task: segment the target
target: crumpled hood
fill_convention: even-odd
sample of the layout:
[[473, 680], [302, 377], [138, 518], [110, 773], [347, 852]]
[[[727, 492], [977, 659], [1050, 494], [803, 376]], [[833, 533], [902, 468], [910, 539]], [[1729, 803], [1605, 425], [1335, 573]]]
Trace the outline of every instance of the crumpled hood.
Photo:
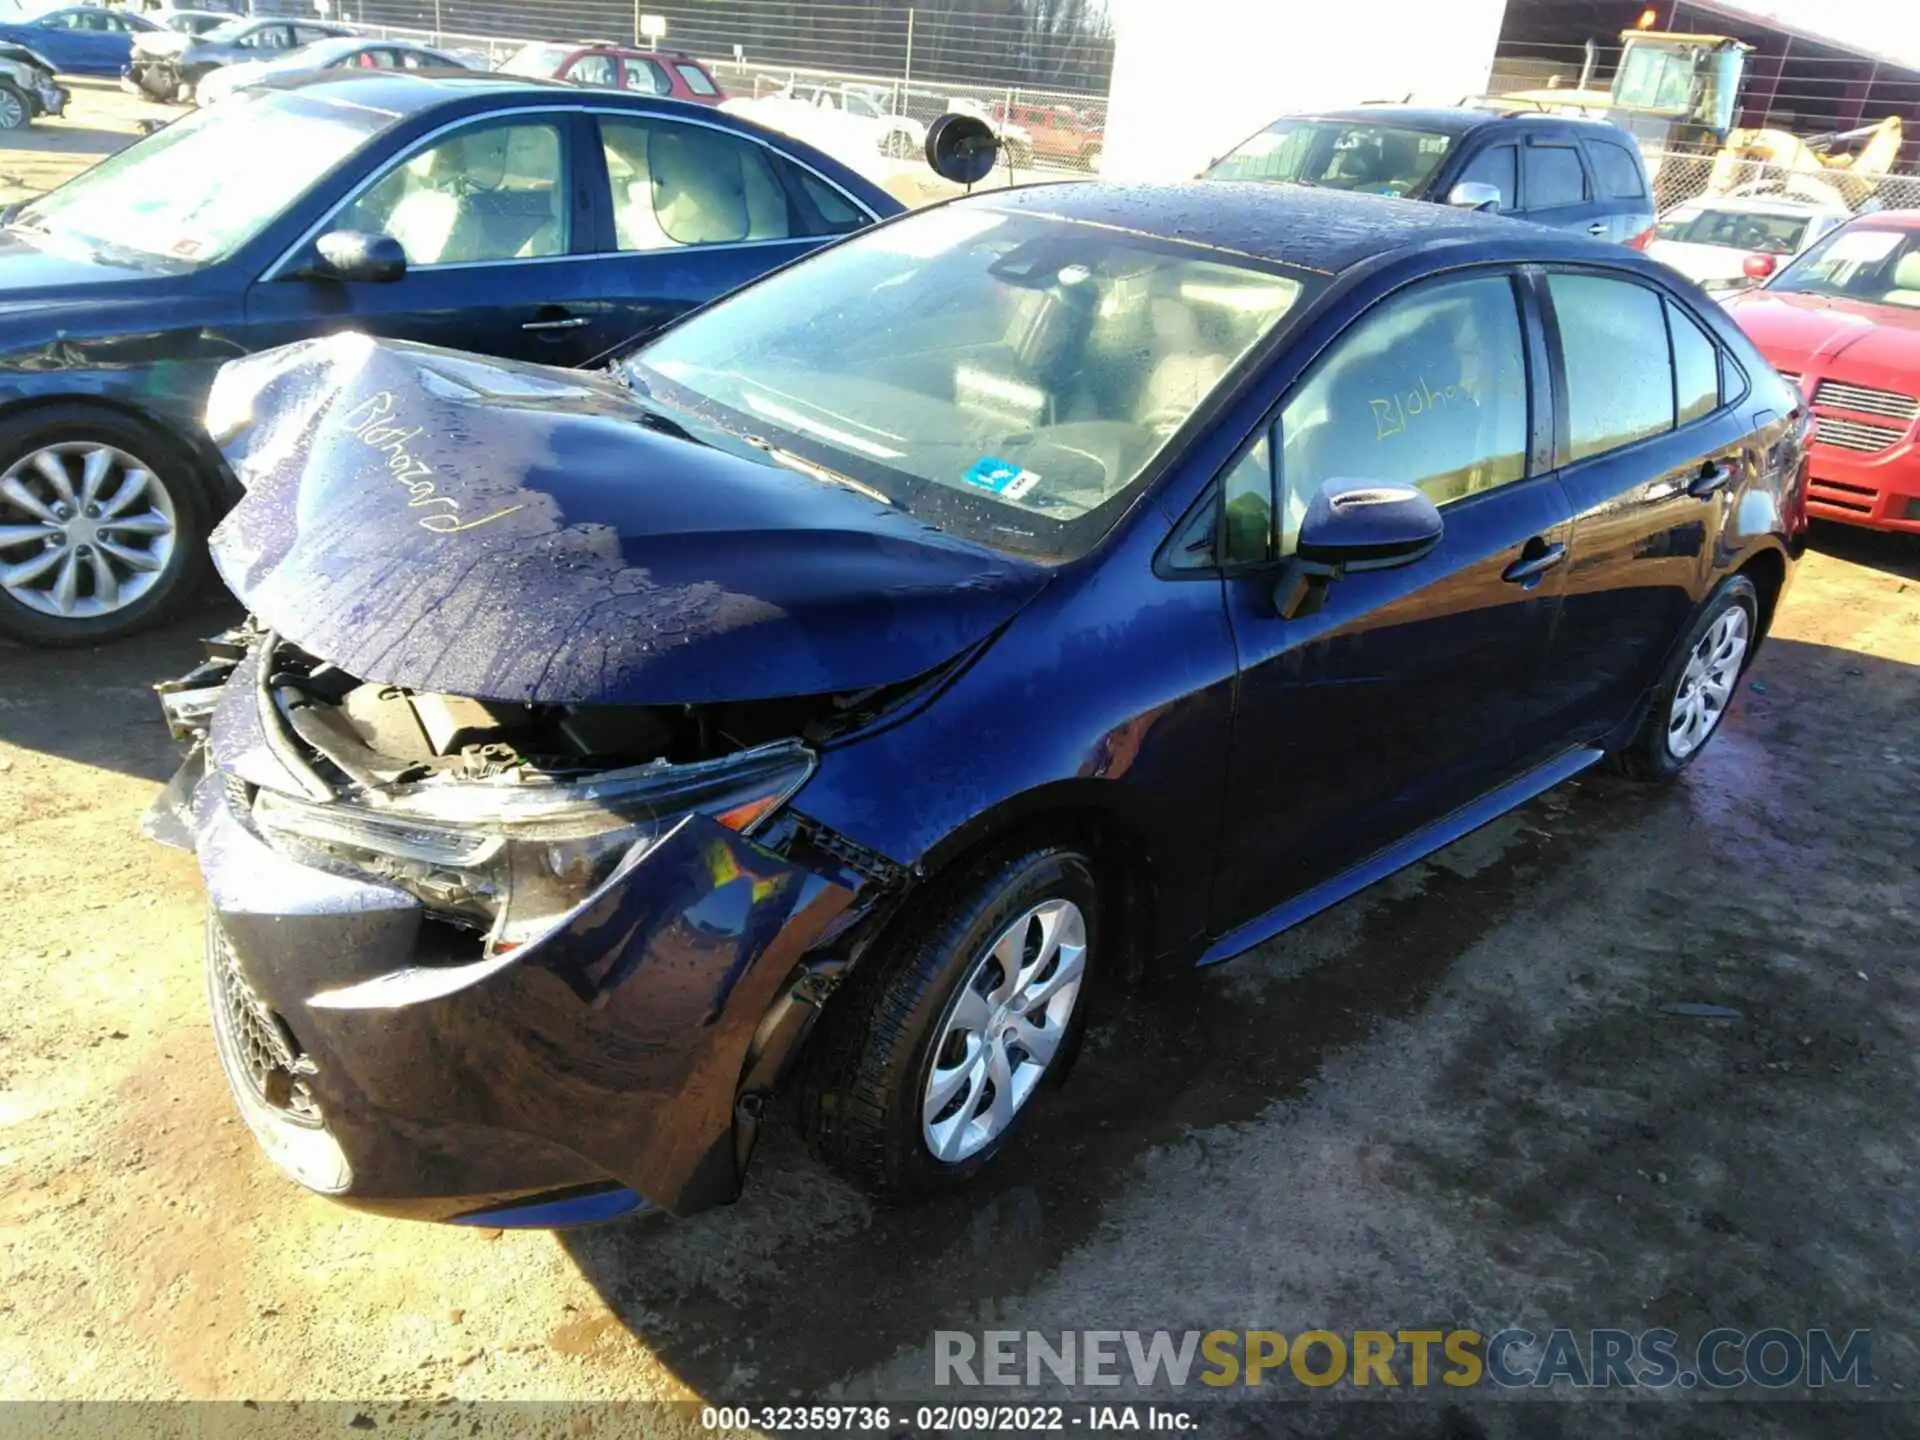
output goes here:
[[1762, 291], [1751, 293], [1727, 304], [1728, 313], [1774, 366], [1797, 373], [1845, 354], [1851, 364], [1908, 371], [1920, 369], [1920, 310], [1793, 292]]
[[988, 636], [1042, 588], [1047, 569], [968, 543], [831, 483], [644, 429], [632, 396], [607, 378], [346, 334], [289, 346], [228, 365], [211, 401], [253, 416], [223, 447], [248, 493], [213, 534], [212, 553], [225, 582], [267, 627], [364, 680], [489, 699], [537, 703], [700, 704], [852, 690], [914, 678]]

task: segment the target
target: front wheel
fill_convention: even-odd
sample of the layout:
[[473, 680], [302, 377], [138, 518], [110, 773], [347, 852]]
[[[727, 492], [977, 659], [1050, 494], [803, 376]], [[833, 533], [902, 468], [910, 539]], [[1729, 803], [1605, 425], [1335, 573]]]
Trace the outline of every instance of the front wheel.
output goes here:
[[33, 117], [33, 107], [23, 92], [8, 82], [0, 80], [0, 129], [9, 130], [27, 128]]
[[0, 635], [40, 646], [80, 645], [116, 639], [162, 619], [199, 573], [208, 526], [206, 503], [197, 475], [173, 442], [120, 413], [74, 405], [27, 412], [0, 423]]
[[1089, 967], [1097, 951], [1098, 897], [1090, 861], [1073, 849], [1049, 844], [995, 859], [970, 871], [922, 916], [909, 916], [898, 952], [868, 958], [874, 971], [856, 974], [822, 1020], [803, 1119], [817, 1154], [853, 1182], [883, 1196], [928, 1193], [961, 1185], [1002, 1151], [1044, 1087], [1060, 1078], [1071, 1061], [1083, 1025]]
[[1744, 576], [1735, 574], [1722, 583], [1699, 613], [1682, 646], [1663, 675], [1640, 732], [1615, 758], [1620, 769], [1636, 779], [1671, 780], [1701, 752], [1720, 726], [1758, 637], [1759, 602], [1755, 586]]

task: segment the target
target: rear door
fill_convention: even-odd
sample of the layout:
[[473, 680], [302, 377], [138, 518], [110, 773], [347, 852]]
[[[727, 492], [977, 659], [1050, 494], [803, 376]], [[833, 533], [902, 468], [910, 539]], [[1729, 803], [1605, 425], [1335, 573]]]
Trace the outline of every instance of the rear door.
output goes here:
[[1577, 140], [1565, 130], [1553, 129], [1528, 133], [1521, 146], [1521, 217], [1550, 227], [1609, 239], [1612, 229], [1594, 195], [1592, 183]]
[[1555, 439], [1559, 478], [1574, 508], [1572, 562], [1550, 669], [1562, 712], [1554, 728], [1592, 739], [1625, 718], [1651, 683], [1711, 583], [1713, 558], [1729, 501], [1756, 460], [1737, 404], [1747, 390], [1746, 379], [1683, 305], [1652, 281], [1616, 272], [1557, 269], [1540, 277], [1540, 294], [1561, 388], [1561, 424]]
[[406, 276], [392, 284], [291, 278], [312, 253], [309, 239], [249, 290], [248, 307], [258, 349], [336, 328], [360, 328], [378, 335], [561, 365], [579, 364], [603, 348], [600, 265], [592, 253], [593, 210], [581, 202], [582, 136], [591, 126], [584, 116], [554, 111], [473, 121], [389, 159], [314, 232], [357, 230], [390, 235], [400, 242], [409, 259]]
[[592, 187], [603, 209], [594, 246], [599, 251], [594, 334], [602, 349], [646, 333], [679, 315], [872, 220], [871, 216], [833, 186], [767, 144], [726, 129], [660, 116], [601, 112], [589, 122], [598, 138], [593, 161], [601, 170]]
[[1599, 204], [1609, 228], [1608, 239], [1621, 243], [1639, 242], [1642, 249], [1650, 238], [1656, 219], [1644, 163], [1632, 139], [1623, 132], [1616, 139], [1608, 135], [1588, 134], [1581, 137]]

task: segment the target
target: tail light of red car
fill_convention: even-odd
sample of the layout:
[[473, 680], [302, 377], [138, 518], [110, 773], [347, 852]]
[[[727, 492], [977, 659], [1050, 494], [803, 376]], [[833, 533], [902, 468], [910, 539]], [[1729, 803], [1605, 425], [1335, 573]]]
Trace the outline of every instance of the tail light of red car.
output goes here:
[[1626, 242], [1630, 248], [1642, 251], [1646, 250], [1655, 237], [1655, 226], [1650, 226], [1633, 236]]

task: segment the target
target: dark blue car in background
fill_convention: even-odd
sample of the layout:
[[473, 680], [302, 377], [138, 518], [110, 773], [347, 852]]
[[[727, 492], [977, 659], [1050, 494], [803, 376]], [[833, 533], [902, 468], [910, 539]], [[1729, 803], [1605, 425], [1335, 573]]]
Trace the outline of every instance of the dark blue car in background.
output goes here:
[[369, 71], [287, 78], [181, 119], [13, 213], [0, 234], [0, 635], [38, 644], [94, 643], [156, 621], [194, 582], [209, 527], [236, 495], [201, 427], [209, 384], [228, 359], [343, 328], [558, 365], [577, 365], [835, 237], [902, 209], [886, 192], [805, 144], [700, 106], [504, 77]]
[[1803, 548], [1807, 406], [1697, 287], [1627, 248], [1426, 204], [1284, 186], [1214, 182], [1187, 187], [1036, 186], [937, 205], [852, 236], [676, 324], [600, 375], [343, 335], [241, 360], [221, 372], [208, 417], [247, 493], [213, 539], [220, 572], [254, 617], [164, 697], [178, 733], [205, 736], [152, 823], [197, 852], [209, 893], [208, 978], [220, 1055], [243, 1115], [277, 1164], [313, 1189], [399, 1214], [491, 1224], [560, 1224], [650, 1205], [684, 1214], [734, 1197], [768, 1107], [785, 1096], [820, 1154], [861, 1185], [899, 1195], [954, 1186], [988, 1165], [1070, 1060], [1095, 987], [1230, 958], [1604, 758], [1645, 779], [1673, 777], [1714, 735]]
[[57, 73], [117, 77], [125, 71], [131, 58], [132, 35], [164, 28], [139, 15], [95, 5], [76, 5], [47, 10], [30, 18], [0, 23], [0, 39], [26, 46], [52, 63]]

